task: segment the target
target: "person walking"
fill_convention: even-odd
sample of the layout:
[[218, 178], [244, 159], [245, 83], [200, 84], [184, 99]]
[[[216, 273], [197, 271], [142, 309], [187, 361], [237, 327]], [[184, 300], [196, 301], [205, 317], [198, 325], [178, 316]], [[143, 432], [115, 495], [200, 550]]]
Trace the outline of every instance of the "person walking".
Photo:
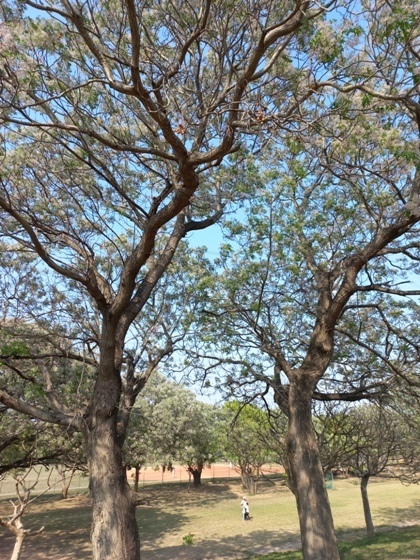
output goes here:
[[249, 509], [249, 505], [245, 495], [243, 497], [241, 503], [242, 513], [242, 517], [244, 523], [246, 520], [250, 520]]

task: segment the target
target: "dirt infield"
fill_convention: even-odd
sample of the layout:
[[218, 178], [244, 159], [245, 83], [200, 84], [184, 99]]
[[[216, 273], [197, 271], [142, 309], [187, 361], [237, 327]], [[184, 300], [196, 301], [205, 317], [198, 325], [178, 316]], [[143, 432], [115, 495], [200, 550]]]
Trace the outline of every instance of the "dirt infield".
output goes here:
[[[144, 486], [148, 484], [152, 484], [178, 482], [185, 482], [192, 481], [192, 477], [187, 471], [185, 467], [178, 465], [174, 465], [174, 469], [164, 471], [160, 468], [146, 467], [140, 471], [139, 486]], [[204, 468], [202, 474], [202, 480], [214, 480], [223, 478], [234, 479], [240, 477], [240, 472], [230, 463], [216, 463], [209, 467]], [[284, 473], [284, 469], [278, 465], [272, 464], [265, 464], [261, 470], [262, 474], [266, 476]], [[135, 478], [135, 470], [130, 470], [127, 475], [130, 482]]]

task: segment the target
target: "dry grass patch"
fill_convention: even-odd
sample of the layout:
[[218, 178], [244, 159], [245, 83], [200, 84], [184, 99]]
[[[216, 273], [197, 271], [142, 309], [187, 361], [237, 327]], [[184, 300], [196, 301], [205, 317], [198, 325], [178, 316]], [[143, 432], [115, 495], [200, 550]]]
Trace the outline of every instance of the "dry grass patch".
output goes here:
[[[395, 530], [391, 532], [380, 533], [372, 537], [339, 544], [340, 556], [341, 560], [418, 560], [420, 557], [420, 526], [411, 528]], [[302, 560], [303, 557], [301, 552], [292, 552], [288, 553], [273, 553], [261, 556], [253, 556], [250, 560]]]
[[[66, 500], [61, 500], [57, 494], [39, 497], [29, 505], [28, 512], [22, 519], [26, 529], [38, 529], [45, 525], [44, 532], [32, 538], [27, 538], [24, 543], [24, 548], [20, 560], [44, 560], [48, 557], [52, 560], [80, 560], [91, 557], [90, 535], [91, 507], [90, 501], [86, 495], [79, 495], [73, 496]], [[5, 560], [9, 558], [15, 541], [6, 529], [0, 527], [1, 550], [0, 559]], [[12, 509], [9, 500], [0, 501], [0, 516], [9, 515]]]
[[[300, 547], [298, 520], [294, 497], [285, 486], [262, 485], [259, 495], [249, 497], [252, 521], [244, 524], [241, 520], [240, 502], [243, 491], [238, 483], [223, 485], [207, 485], [200, 489], [188, 491], [184, 486], [174, 495], [169, 487], [164, 494], [159, 487], [146, 489], [148, 506], [139, 509], [138, 516], [143, 542], [143, 559], [148, 560], [166, 560], [170, 558], [193, 559], [232, 559], [243, 558], [276, 550], [286, 550]], [[420, 523], [420, 487], [403, 487], [398, 481], [382, 480], [370, 485], [369, 490], [375, 524], [380, 531], [390, 527], [399, 527], [412, 523]], [[334, 488], [329, 493], [339, 540], [351, 539], [365, 535], [363, 512], [358, 482], [352, 478], [335, 481]], [[183, 536], [194, 534], [194, 544], [187, 548], [182, 546]]]
[[[142, 560], [207, 560], [239, 559], [276, 551], [284, 551], [299, 547], [299, 530], [294, 497], [286, 487], [267, 483], [263, 484], [258, 495], [249, 497], [252, 522], [242, 522], [240, 502], [243, 492], [240, 484], [233, 480], [219, 483], [208, 483], [197, 489], [175, 484], [146, 487], [139, 493], [139, 505], [137, 515], [142, 543]], [[35, 528], [46, 525], [45, 533], [27, 542], [22, 560], [84, 560], [90, 558], [89, 532], [91, 508], [88, 500], [84, 495], [60, 501], [57, 496], [47, 496], [35, 501], [24, 521], [26, 526]], [[420, 524], [420, 486], [404, 487], [397, 481], [378, 481], [368, 486], [375, 526], [382, 532], [393, 527], [403, 527], [415, 523]], [[364, 536], [364, 524], [360, 490], [356, 480], [337, 480], [329, 494], [339, 541], [345, 541]], [[0, 527], [0, 536], [4, 558], [10, 558], [6, 551], [11, 550], [13, 541]], [[10, 511], [10, 504], [3, 500], [0, 504], [0, 515]], [[183, 544], [192, 538], [192, 545]]]

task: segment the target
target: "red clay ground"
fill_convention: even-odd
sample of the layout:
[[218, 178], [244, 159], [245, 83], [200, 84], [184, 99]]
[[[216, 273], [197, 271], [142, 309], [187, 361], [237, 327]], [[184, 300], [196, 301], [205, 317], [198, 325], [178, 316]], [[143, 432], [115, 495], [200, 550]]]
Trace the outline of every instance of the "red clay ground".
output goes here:
[[[139, 483], [140, 487], [151, 483], [186, 482], [191, 478], [185, 468], [176, 464], [174, 470], [164, 472], [148, 467], [142, 470], [140, 474]], [[232, 465], [227, 463], [217, 463], [209, 467], [203, 469], [202, 479], [237, 478], [239, 474]], [[277, 465], [264, 465], [261, 470], [264, 475], [270, 475], [284, 473], [284, 469]], [[134, 469], [128, 473], [129, 480], [134, 480]]]

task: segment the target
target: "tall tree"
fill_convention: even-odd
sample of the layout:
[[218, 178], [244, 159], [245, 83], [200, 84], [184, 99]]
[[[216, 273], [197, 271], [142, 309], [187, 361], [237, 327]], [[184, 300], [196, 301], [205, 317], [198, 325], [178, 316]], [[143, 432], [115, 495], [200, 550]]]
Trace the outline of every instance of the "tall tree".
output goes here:
[[373, 535], [375, 531], [368, 495], [368, 484], [371, 477], [382, 473], [391, 468], [394, 463], [402, 458], [403, 429], [395, 414], [391, 414], [383, 407], [370, 406], [355, 408], [350, 415], [350, 420], [353, 430], [351, 436], [354, 450], [347, 461], [352, 473], [360, 479], [360, 485], [367, 535]]
[[[181, 384], [164, 378], [161, 374], [155, 372], [139, 398], [131, 427], [129, 431], [129, 439], [143, 439], [141, 451], [144, 457], [144, 461], [171, 469], [174, 463], [183, 465], [193, 478], [194, 486], [200, 486], [203, 468], [215, 462], [218, 449], [217, 412], [214, 406], [199, 401], [194, 394]], [[142, 435], [142, 431], [147, 433], [147, 439]], [[141, 427], [139, 431], [135, 429], [136, 424]]]
[[179, 446], [178, 451], [175, 455], [176, 460], [187, 469], [187, 471], [193, 479], [193, 483], [196, 487], [202, 484], [201, 480], [203, 469], [210, 466], [216, 462], [219, 450], [218, 445], [218, 419], [214, 406], [197, 400], [191, 402], [186, 411], [188, 422], [183, 433], [183, 437], [184, 443]]
[[281, 453], [277, 453], [273, 450], [280, 445], [273, 435], [269, 418], [267, 414], [263, 409], [251, 404], [244, 405], [236, 401], [230, 401], [223, 406], [222, 413], [225, 421], [222, 441], [225, 457], [234, 464], [235, 468], [239, 471], [244, 489], [256, 494], [262, 466], [273, 458], [277, 459]]
[[[40, 298], [33, 296], [33, 309], [24, 321], [45, 319], [40, 301], [52, 304], [42, 332], [51, 328], [51, 317], [63, 339], [73, 339], [71, 357], [92, 367], [91, 389], [86, 400], [71, 402], [71, 391], [61, 396], [64, 383], [54, 387], [51, 369], [44, 362], [42, 376], [48, 386], [43, 395], [17, 394], [10, 385], [1, 385], [0, 403], [32, 417], [81, 430], [86, 441], [93, 506], [92, 537], [94, 559], [136, 560], [141, 556], [132, 495], [126, 479], [122, 451], [131, 409], [146, 379], [136, 377], [135, 362], [124, 350], [133, 320], [145, 314], [148, 300], [173, 258], [181, 239], [191, 232], [217, 222], [235, 184], [214, 171], [229, 154], [235, 151], [241, 130], [256, 137], [256, 147], [265, 139], [257, 136], [263, 120], [264, 91], [275, 100], [275, 122], [292, 122], [301, 104], [315, 92], [305, 72], [282, 57], [286, 50], [298, 49], [300, 29], [326, 10], [317, 2], [223, 1], [146, 3], [135, 0], [88, 1], [12, 0], [2, 3], [0, 93], [2, 133], [0, 192], [1, 233], [12, 270], [12, 280], [17, 280], [19, 259], [34, 258], [32, 270], [41, 289]], [[2, 364], [25, 379], [23, 370], [15, 371], [15, 354], [9, 354]], [[56, 362], [70, 355], [68, 347], [49, 351]], [[19, 310], [19, 299], [14, 299], [15, 310]], [[34, 355], [40, 368], [40, 355]]]
[[[225, 224], [231, 241], [222, 246], [219, 263], [221, 270], [212, 295], [206, 294], [203, 343], [210, 342], [203, 354], [203, 373], [218, 370], [219, 383], [238, 396], [249, 388], [247, 398], [272, 390], [276, 402], [288, 417], [289, 425], [286, 452], [289, 477], [296, 496], [305, 559], [338, 558], [334, 542], [332, 516], [324, 486], [323, 472], [311, 416], [311, 399], [348, 401], [379, 396], [405, 381], [418, 384], [415, 373], [409, 381], [406, 370], [418, 364], [418, 328], [411, 328], [410, 314], [417, 314], [417, 303], [403, 300], [420, 292], [400, 284], [418, 273], [420, 204], [419, 151], [420, 106], [415, 68], [419, 61], [418, 38], [418, 12], [412, 3], [403, 3], [395, 15], [386, 4], [366, 11], [363, 25], [344, 28], [338, 42], [331, 22], [325, 20], [311, 40], [313, 49], [308, 56], [329, 61], [331, 74], [341, 75], [342, 85], [326, 90], [326, 82], [316, 83], [324, 94], [318, 96], [304, 117], [297, 134], [262, 154], [258, 163], [249, 157], [250, 181], [245, 176], [243, 190], [250, 193], [250, 202], [243, 205], [240, 217]], [[390, 55], [394, 66], [383, 61]], [[345, 40], [351, 35], [353, 47]]]

